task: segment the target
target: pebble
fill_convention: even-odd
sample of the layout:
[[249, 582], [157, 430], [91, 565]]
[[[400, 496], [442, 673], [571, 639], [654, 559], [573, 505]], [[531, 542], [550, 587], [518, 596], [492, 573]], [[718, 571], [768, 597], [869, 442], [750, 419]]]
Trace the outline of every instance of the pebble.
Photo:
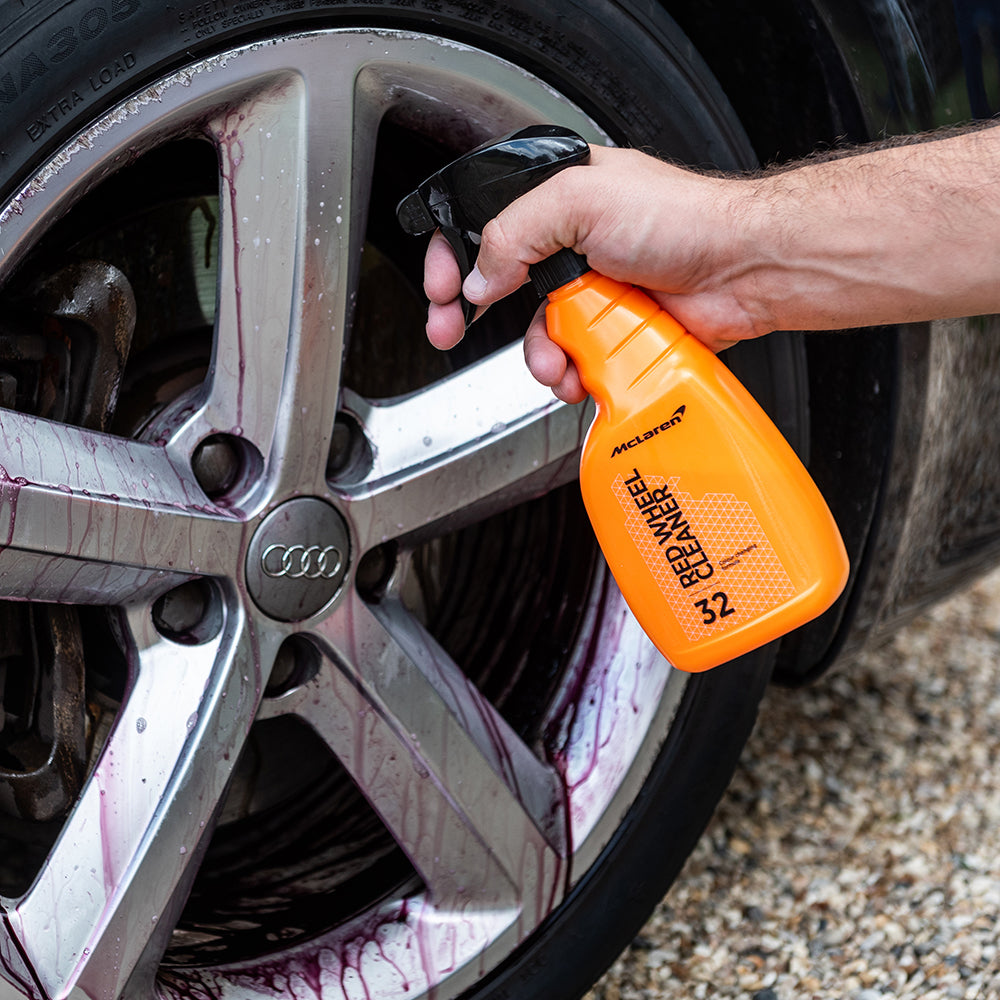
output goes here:
[[635, 940], [584, 1000], [993, 1000], [1000, 995], [1000, 573], [996, 571], [899, 631], [887, 644], [863, 654], [804, 690], [771, 689], [729, 790], [677, 881]]

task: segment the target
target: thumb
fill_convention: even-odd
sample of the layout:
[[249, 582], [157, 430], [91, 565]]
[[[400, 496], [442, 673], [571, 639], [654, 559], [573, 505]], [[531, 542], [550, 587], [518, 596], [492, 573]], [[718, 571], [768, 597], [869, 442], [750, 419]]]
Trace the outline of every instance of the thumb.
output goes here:
[[582, 167], [571, 167], [519, 197], [484, 227], [476, 265], [463, 282], [463, 293], [469, 301], [481, 305], [495, 302], [514, 291], [527, 279], [529, 265], [537, 263], [566, 246], [573, 246], [574, 239], [567, 222], [572, 202], [566, 181], [569, 175]]

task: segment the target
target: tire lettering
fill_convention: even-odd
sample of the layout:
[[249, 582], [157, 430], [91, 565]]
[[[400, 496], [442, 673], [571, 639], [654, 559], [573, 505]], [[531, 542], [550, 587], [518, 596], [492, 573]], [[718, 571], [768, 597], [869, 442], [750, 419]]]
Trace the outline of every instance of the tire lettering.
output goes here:
[[80, 35], [85, 40], [91, 40], [101, 34], [107, 27], [109, 16], [106, 10], [101, 7], [96, 7], [87, 11], [80, 19]]
[[105, 65], [96, 73], [89, 78], [90, 87], [95, 92], [112, 83], [114, 78], [125, 73], [136, 65], [136, 58], [132, 52], [126, 52], [120, 57]]
[[55, 123], [66, 115], [70, 114], [75, 106], [84, 100], [79, 91], [74, 89], [66, 96], [60, 99], [42, 113], [40, 117], [35, 118], [27, 127], [26, 131], [32, 141], [36, 141]]
[[[85, 101], [79, 90], [74, 88], [47, 108], [37, 113], [31, 122], [24, 128], [31, 142], [37, 142], [45, 133], [73, 111], [77, 105]], [[89, 87], [92, 92], [97, 92], [112, 83], [116, 77], [126, 73], [135, 67], [137, 60], [133, 52], [128, 51], [101, 67], [98, 71], [89, 77]], [[3, 97], [3, 90], [0, 90], [0, 101]]]
[[21, 71], [21, 92], [23, 93], [31, 84], [35, 80], [46, 73], [48, 70], [43, 61], [35, 54], [31, 53], [22, 60]]
[[112, 7], [112, 19], [117, 22], [123, 21], [130, 17], [139, 10], [140, 4], [139, 0], [113, 0]]
[[50, 58], [52, 62], [58, 63], [69, 57], [79, 45], [74, 27], [65, 27], [54, 34], [48, 41], [48, 47], [53, 50]]
[[13, 77], [11, 73], [7, 72], [0, 77], [0, 101], [4, 104], [8, 104], [15, 100], [18, 95], [18, 91]]
[[[79, 50], [81, 43], [91, 42], [105, 33], [111, 22], [122, 22], [136, 14], [142, 8], [142, 0], [107, 0], [107, 2], [91, 6], [80, 16], [75, 25], [66, 25], [52, 32], [45, 41], [41, 51], [30, 51], [21, 59], [19, 79], [11, 71], [0, 74], [0, 110], [13, 103], [28, 92], [36, 81], [48, 72], [49, 66], [63, 62]], [[27, 127], [28, 134], [34, 142], [45, 128], [46, 111], [36, 116], [32, 124]], [[133, 53], [117, 58], [111, 72], [118, 76], [118, 63], [130, 69], [137, 61]], [[56, 103], [58, 107], [78, 92], [79, 87], [71, 90], [68, 96]]]

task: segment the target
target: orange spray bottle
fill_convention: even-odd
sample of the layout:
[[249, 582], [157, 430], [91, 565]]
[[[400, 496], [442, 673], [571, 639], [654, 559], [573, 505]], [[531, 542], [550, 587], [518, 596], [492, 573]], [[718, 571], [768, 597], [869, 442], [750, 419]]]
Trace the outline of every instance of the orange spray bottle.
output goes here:
[[[585, 505], [600, 546], [626, 600], [646, 634], [673, 665], [687, 671], [704, 671], [771, 641], [821, 614], [839, 596], [848, 576], [848, 560], [837, 526], [820, 492], [788, 443], [749, 393], [716, 356], [640, 290], [589, 270], [584, 257], [565, 249], [529, 269], [532, 282], [547, 297], [546, 320], [549, 337], [571, 356], [597, 409], [581, 455], [580, 482]], [[419, 235], [439, 226], [456, 253], [463, 276], [472, 270], [484, 224], [515, 198], [567, 166], [587, 163], [590, 147], [573, 132], [553, 126], [534, 126], [470, 152], [442, 169], [401, 202], [396, 214], [405, 230]], [[475, 309], [464, 302], [467, 324]]]

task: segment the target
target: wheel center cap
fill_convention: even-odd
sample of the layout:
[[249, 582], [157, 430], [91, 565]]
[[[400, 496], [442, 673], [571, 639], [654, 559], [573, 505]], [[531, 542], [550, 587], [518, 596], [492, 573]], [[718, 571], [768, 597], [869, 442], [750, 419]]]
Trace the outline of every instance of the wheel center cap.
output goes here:
[[333, 599], [342, 585], [349, 564], [349, 534], [343, 518], [331, 505], [317, 498], [299, 498], [284, 503], [269, 514], [261, 523], [253, 537], [246, 556], [246, 581], [251, 596], [260, 609], [274, 619], [291, 622], [303, 620], [315, 614]]

